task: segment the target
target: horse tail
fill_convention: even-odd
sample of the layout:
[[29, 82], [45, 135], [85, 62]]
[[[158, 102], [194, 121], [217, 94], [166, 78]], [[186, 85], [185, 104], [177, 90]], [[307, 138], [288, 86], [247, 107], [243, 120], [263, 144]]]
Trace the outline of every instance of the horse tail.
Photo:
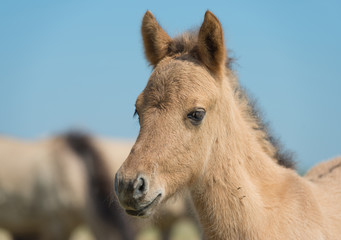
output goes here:
[[122, 239], [126, 240], [135, 238], [133, 232], [129, 226], [128, 220], [124, 213], [121, 209], [116, 199], [113, 195], [113, 179], [106, 166], [106, 163], [94, 143], [92, 138], [89, 135], [82, 132], [73, 131], [67, 133], [62, 136], [67, 146], [85, 163], [88, 179], [90, 197], [94, 205], [95, 212], [101, 220], [108, 224], [113, 228], [117, 228], [121, 235]]

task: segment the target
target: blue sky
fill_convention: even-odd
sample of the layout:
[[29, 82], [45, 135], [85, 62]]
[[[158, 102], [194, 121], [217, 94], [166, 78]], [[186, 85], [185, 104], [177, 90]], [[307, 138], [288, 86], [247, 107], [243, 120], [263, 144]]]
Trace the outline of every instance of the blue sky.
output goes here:
[[200, 26], [206, 9], [210, 9], [221, 21], [230, 55], [236, 59], [236, 68], [241, 82], [258, 101], [266, 120], [270, 122], [273, 130], [287, 148], [293, 150], [302, 168], [308, 167], [319, 161], [341, 154], [341, 14], [341, 3], [337, 1], [217, 1], [175, 1], [167, 2], [155, 1], [0, 1], [0, 133], [25, 138], [36, 138], [56, 133], [74, 127], [88, 129], [91, 133], [120, 138], [136, 139], [139, 127], [137, 119], [133, 117], [135, 99], [145, 85], [151, 70], [144, 58], [140, 33], [140, 22], [146, 10], [150, 9], [171, 36], [187, 29]]

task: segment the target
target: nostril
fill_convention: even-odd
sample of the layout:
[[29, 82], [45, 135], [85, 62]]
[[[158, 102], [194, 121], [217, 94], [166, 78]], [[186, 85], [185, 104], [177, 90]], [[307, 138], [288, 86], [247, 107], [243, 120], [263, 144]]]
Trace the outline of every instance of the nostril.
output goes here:
[[146, 193], [148, 189], [147, 189], [148, 187], [147, 183], [146, 178], [145, 178], [141, 176], [139, 176], [136, 180], [135, 186], [134, 189], [133, 197], [136, 199], [141, 197], [142, 196]]
[[144, 180], [145, 179], [141, 178], [139, 180], [138, 186], [137, 186], [139, 191], [142, 192], [144, 192], [145, 188], [145, 185]]

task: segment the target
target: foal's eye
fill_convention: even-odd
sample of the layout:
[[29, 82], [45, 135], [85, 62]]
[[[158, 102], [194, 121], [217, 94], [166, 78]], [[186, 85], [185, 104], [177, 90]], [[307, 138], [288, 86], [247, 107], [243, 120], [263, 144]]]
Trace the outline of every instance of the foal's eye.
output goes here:
[[187, 117], [193, 125], [199, 125], [202, 121], [206, 113], [204, 109], [197, 109], [193, 111], [188, 114]]

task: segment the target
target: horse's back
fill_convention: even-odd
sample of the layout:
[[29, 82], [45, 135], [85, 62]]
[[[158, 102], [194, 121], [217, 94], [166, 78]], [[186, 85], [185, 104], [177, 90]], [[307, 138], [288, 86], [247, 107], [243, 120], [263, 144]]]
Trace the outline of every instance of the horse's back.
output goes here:
[[48, 153], [47, 149], [41, 146], [43, 144], [34, 142], [19, 140], [13, 138], [5, 137], [1, 137], [0, 140], [0, 189], [6, 189], [14, 194], [18, 189], [22, 189], [26, 192], [31, 191], [32, 184], [35, 182], [37, 172], [34, 171], [39, 167], [43, 166], [44, 160], [47, 157]]
[[38, 141], [26, 141], [2, 137], [0, 139], [0, 189], [5, 190], [12, 194], [23, 197], [27, 200], [34, 198], [38, 195], [43, 194], [47, 191], [46, 197], [51, 194], [53, 196], [60, 184], [64, 187], [74, 187], [72, 197], [76, 197], [74, 191], [76, 188], [75, 183], [80, 177], [84, 178], [82, 168], [83, 164], [68, 148], [62, 139], [58, 138], [51, 138]]
[[[324, 162], [319, 163], [315, 166], [306, 173], [305, 178], [316, 183], [321, 184], [328, 182], [333, 185], [334, 184], [338, 181], [341, 181], [341, 156], [340, 156]], [[340, 183], [335, 185], [337, 185], [341, 187]]]
[[97, 149], [105, 161], [111, 174], [114, 175], [125, 160], [129, 154], [131, 149], [133, 145], [133, 143], [128, 141], [122, 140], [113, 139], [105, 138], [95, 138], [95, 139], [94, 143]]
[[328, 232], [333, 236], [338, 237], [330, 239], [338, 239], [341, 235], [341, 157], [337, 157], [332, 159], [318, 164], [308, 171], [305, 178], [311, 182], [312, 186], [315, 190], [315, 196], [319, 203], [322, 212], [324, 217], [323, 221], [326, 228], [328, 228]]

